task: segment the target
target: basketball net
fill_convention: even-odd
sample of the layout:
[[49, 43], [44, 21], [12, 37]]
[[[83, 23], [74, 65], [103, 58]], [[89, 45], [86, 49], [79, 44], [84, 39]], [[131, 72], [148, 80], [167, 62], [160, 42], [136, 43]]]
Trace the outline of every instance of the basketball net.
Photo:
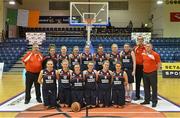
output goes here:
[[86, 44], [89, 45], [91, 45], [91, 40], [90, 42], [91, 35], [92, 25], [95, 21], [95, 19], [91, 18], [85, 18], [84, 21], [85, 25], [86, 23], [87, 36], [87, 40]]

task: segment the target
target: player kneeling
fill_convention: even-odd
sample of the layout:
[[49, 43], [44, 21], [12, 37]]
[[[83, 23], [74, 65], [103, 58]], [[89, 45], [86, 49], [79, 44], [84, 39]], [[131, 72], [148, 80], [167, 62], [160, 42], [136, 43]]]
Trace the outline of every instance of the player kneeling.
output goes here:
[[80, 66], [79, 64], [75, 64], [74, 67], [74, 72], [72, 73], [71, 84], [71, 88], [72, 102], [76, 102], [80, 103], [81, 107], [82, 107], [84, 102], [83, 101], [84, 95], [83, 97], [84, 91], [84, 84], [83, 75], [80, 70]]
[[88, 66], [88, 69], [83, 72], [83, 77], [85, 81], [85, 91], [84, 96], [85, 94], [86, 105], [89, 107], [95, 107], [96, 105], [96, 87], [97, 89], [96, 85], [97, 87], [96, 83], [97, 75], [97, 71], [92, 68], [94, 68], [94, 64], [93, 62], [89, 62], [87, 66]]
[[126, 72], [121, 69], [121, 64], [119, 63], [117, 63], [115, 67], [117, 69], [115, 70], [117, 71], [113, 72], [112, 83], [112, 100], [113, 106], [117, 108], [118, 107], [123, 108], [123, 105], [125, 105], [125, 84], [126, 86], [128, 82], [127, 77], [127, 76]]
[[59, 78], [57, 72], [53, 67], [54, 65], [53, 66], [53, 62], [52, 60], [48, 60], [46, 64], [46, 69], [42, 70], [41, 70], [38, 80], [39, 83], [42, 84], [42, 89], [43, 97], [44, 105], [47, 109], [56, 107], [57, 105], [56, 99], [57, 93], [56, 79], [58, 79]]

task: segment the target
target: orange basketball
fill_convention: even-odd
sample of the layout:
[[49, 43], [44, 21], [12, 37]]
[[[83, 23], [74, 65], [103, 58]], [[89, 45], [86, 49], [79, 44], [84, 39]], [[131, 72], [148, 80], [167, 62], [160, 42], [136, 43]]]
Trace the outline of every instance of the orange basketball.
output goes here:
[[74, 102], [71, 104], [71, 108], [73, 112], [79, 112], [81, 108], [81, 107], [80, 103], [76, 102]]

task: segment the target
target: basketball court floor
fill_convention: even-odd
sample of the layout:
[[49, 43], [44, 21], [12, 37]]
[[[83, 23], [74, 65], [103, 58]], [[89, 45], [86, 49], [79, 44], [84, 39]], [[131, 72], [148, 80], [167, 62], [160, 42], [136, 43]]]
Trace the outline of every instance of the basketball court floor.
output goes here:
[[[32, 98], [30, 104], [26, 105], [24, 105], [24, 82], [25, 82], [21, 73], [5, 73], [2, 80], [0, 80], [0, 117], [84, 117], [87, 115], [85, 109], [82, 109], [81, 112], [77, 113], [71, 112], [71, 110], [69, 109], [60, 109], [44, 110], [42, 104], [37, 104], [34, 96], [34, 89], [32, 89]], [[88, 112], [88, 116], [92, 117], [93, 116], [99, 117], [102, 116], [106, 116], [113, 117], [117, 116], [126, 117], [161, 117], [176, 118], [180, 117], [180, 91], [179, 80], [177, 79], [163, 79], [159, 73], [158, 78], [158, 83], [159, 103], [157, 107], [153, 109], [149, 106], [143, 106], [139, 105], [139, 101], [133, 101], [133, 103], [129, 104], [126, 105], [125, 108], [121, 109], [113, 108], [101, 108], [89, 109]], [[141, 95], [143, 95], [143, 88], [141, 88]]]

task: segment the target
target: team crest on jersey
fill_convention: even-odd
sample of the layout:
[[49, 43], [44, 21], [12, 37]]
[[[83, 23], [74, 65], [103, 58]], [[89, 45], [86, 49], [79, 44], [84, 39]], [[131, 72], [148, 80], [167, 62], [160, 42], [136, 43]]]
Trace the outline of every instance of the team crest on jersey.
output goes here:
[[89, 78], [92, 79], [93, 79], [93, 75], [90, 75]]
[[65, 75], [62, 77], [65, 79], [67, 79], [67, 76]]
[[49, 81], [51, 78], [51, 76], [48, 76]]

